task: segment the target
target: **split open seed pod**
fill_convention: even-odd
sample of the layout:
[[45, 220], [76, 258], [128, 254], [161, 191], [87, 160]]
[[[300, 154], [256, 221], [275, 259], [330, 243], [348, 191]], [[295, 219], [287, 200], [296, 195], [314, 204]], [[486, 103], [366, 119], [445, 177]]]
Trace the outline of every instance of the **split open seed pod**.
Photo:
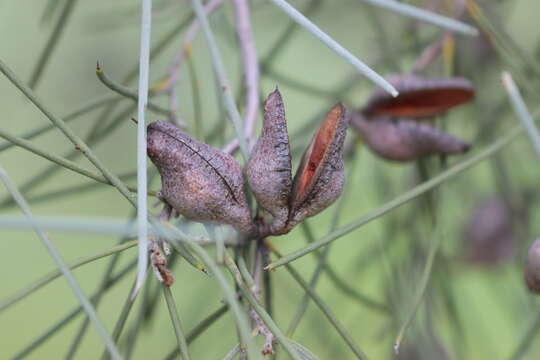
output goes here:
[[470, 101], [474, 98], [474, 90], [471, 83], [467, 80], [459, 77], [447, 78], [422, 77], [414, 75], [391, 74], [386, 78], [399, 92], [398, 97], [393, 97], [382, 89], [376, 88], [362, 109], [362, 113], [368, 117], [379, 115], [385, 115], [397, 117], [416, 118], [428, 118], [442, 114], [452, 108]]
[[525, 282], [530, 291], [536, 293], [540, 293], [540, 238], [537, 238], [531, 246], [528, 253], [526, 267], [525, 265], [524, 278]]
[[215, 222], [229, 224], [240, 232], [247, 234], [254, 234], [255, 228], [243, 189], [244, 184], [241, 167], [233, 157], [219, 150], [201, 142], [186, 134], [170, 123], [162, 121], [157, 121], [148, 125], [147, 144], [148, 155], [159, 171], [162, 182], [161, 197], [179, 213], [191, 220], [202, 222]]
[[373, 151], [385, 159], [396, 161], [408, 161], [434, 154], [443, 154], [448, 155], [466, 152], [470, 148], [469, 144], [426, 123], [418, 123], [415, 119], [430, 118], [444, 113], [454, 107], [469, 101], [474, 97], [474, 91], [470, 82], [462, 78], [428, 78], [411, 75], [391, 75], [387, 79], [399, 92], [398, 96], [394, 98], [377, 88], [359, 113], [354, 114], [352, 122], [353, 127], [359, 132], [362, 138]]
[[277, 89], [267, 97], [264, 103], [264, 116], [261, 134], [251, 153], [247, 166], [247, 179], [254, 196], [260, 206], [273, 216], [270, 232], [275, 232], [284, 227], [287, 222], [289, 214], [289, 201], [292, 184], [292, 171], [290, 147], [283, 101], [280, 93]]
[[344, 107], [339, 103], [330, 110], [302, 157], [294, 179], [290, 205], [289, 226], [291, 227], [300, 222], [307, 217], [314, 216], [332, 204], [341, 194], [344, 182], [343, 148], [349, 117]]
[[307, 217], [315, 215], [333, 203], [340, 195], [344, 184], [343, 163], [343, 147], [348, 121], [346, 110], [339, 104], [332, 108], [325, 118], [303, 156], [293, 182], [291, 167], [291, 157], [283, 101], [277, 88], [265, 101], [263, 126], [261, 134], [250, 156], [247, 167], [248, 182], [259, 205], [273, 215], [273, 220], [268, 229], [263, 230], [263, 234], [279, 235], [289, 232], [294, 226]]

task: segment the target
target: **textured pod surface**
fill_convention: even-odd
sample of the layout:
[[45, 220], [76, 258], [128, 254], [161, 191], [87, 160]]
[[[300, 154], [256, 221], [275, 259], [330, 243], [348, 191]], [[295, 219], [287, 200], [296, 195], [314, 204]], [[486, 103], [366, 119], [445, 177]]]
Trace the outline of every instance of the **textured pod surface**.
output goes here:
[[465, 226], [464, 231], [463, 244], [465, 260], [470, 263], [486, 265], [495, 265], [512, 257], [515, 251], [516, 245], [516, 233], [514, 228], [513, 219], [516, 213], [508, 203], [502, 197], [494, 196], [480, 202], [473, 211], [469, 220]]
[[159, 121], [149, 124], [147, 139], [148, 155], [159, 171], [162, 179], [161, 197], [178, 212], [189, 219], [202, 222], [209, 221], [230, 224], [239, 231], [245, 233], [253, 233], [254, 227], [244, 193], [242, 171], [236, 160], [231, 156], [206, 144], [200, 142], [186, 134], [168, 122]]
[[384, 115], [413, 118], [426, 117], [431, 117], [443, 113], [451, 108], [467, 102], [473, 99], [474, 95], [474, 90], [471, 83], [466, 79], [457, 77], [453, 78], [444, 78], [422, 77], [414, 75], [407, 75], [395, 74], [387, 77], [387, 80], [399, 91], [399, 95], [395, 98], [380, 88], [375, 89], [361, 112], [367, 116]]
[[354, 114], [352, 124], [360, 134], [365, 142], [373, 152], [388, 160], [397, 161], [409, 161], [418, 159], [433, 154], [443, 154], [447, 155], [464, 153], [470, 149], [470, 145], [463, 141], [426, 123], [420, 123], [413, 120], [402, 118], [394, 118], [386, 116], [379, 116], [368, 119], [360, 114]]
[[530, 248], [528, 254], [527, 258], [527, 262], [524, 273], [524, 279], [527, 286], [531, 292], [540, 293], [540, 237], [534, 241], [534, 242]]
[[317, 214], [333, 203], [341, 194], [344, 182], [343, 147], [348, 125], [348, 115], [343, 105], [339, 104], [331, 109], [304, 153], [294, 179], [290, 205], [289, 228], [306, 218]]
[[290, 148], [283, 101], [280, 93], [277, 89], [267, 97], [264, 106], [264, 119], [261, 134], [251, 153], [247, 166], [247, 176], [250, 187], [259, 205], [274, 216], [274, 220], [271, 229], [281, 229], [287, 221], [289, 213], [289, 200], [292, 184], [292, 170]]

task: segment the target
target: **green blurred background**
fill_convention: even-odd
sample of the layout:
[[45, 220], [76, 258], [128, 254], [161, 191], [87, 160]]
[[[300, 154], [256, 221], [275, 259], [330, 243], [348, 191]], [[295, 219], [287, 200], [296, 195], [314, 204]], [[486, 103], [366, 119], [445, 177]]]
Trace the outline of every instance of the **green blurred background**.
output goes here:
[[[491, 267], [472, 266], [459, 260], [463, 225], [477, 200], [498, 191], [496, 168], [490, 159], [443, 185], [443, 199], [440, 223], [445, 261], [436, 261], [434, 277], [426, 296], [428, 307], [421, 308], [402, 345], [424, 343], [431, 333], [447, 350], [451, 359], [505, 359], [511, 355], [538, 314], [538, 303], [526, 290], [521, 280], [524, 251], [538, 232], [538, 206], [533, 202], [529, 208], [529, 226], [514, 258]], [[371, 359], [393, 359], [392, 345], [399, 327], [411, 307], [411, 298], [418, 285], [432, 231], [418, 208], [419, 200], [414, 201], [336, 241], [327, 260], [345, 283], [378, 301], [393, 301], [393, 314], [376, 312], [341, 292], [325, 275], [316, 289]], [[91, 99], [111, 93], [95, 76], [95, 61], [100, 60], [107, 74], [118, 81], [137, 63], [139, 40], [139, 10], [136, 1], [79, 1], [36, 90], [43, 101], [59, 115], [66, 114]], [[278, 86], [284, 97], [292, 146], [303, 149], [316, 129], [297, 131], [339, 99], [329, 94], [353, 79], [352, 87], [338, 97], [350, 108], [359, 108], [374, 86], [356, 73], [350, 66], [305, 31], [296, 28], [284, 50], [270, 63], [273, 74], [262, 77], [261, 97]], [[424, 46], [439, 38], [440, 30], [366, 5], [360, 0], [324, 1], [309, 17], [350, 51], [383, 74], [395, 71], [396, 64], [408, 72]], [[445, 116], [446, 129], [471, 141], [487, 130], [494, 130], [474, 144], [473, 154], [517, 123], [498, 78], [505, 65], [493, 56], [481, 58], [470, 50], [474, 40], [457, 35], [456, 73], [470, 77], [477, 90], [477, 101]], [[339, 225], [346, 224], [414, 186], [416, 166], [385, 163], [356, 142], [355, 170], [348, 182]], [[65, 280], [59, 279], [0, 314], [0, 359], [9, 359], [78, 303]], [[59, 13], [44, 23], [39, 20], [48, 2], [1, 1], [0, 6], [0, 56], [21, 79], [28, 80]], [[0, 230], [0, 296], [1, 300], [56, 267], [37, 238], [30, 230]], [[115, 189], [101, 185], [93, 190], [30, 205], [36, 215], [93, 217], [122, 220], [130, 217], [131, 208]], [[176, 280], [173, 290], [185, 329], [190, 329], [221, 304], [221, 295], [213, 280], [181, 261], [174, 269]], [[533, 57], [540, 43], [537, 14], [540, 10], [538, 0], [485, 1], [491, 13], [500, 19], [510, 36]], [[352, 353], [312, 303], [293, 338], [323, 359], [353, 359]], [[49, 121], [2, 76], [0, 82], [2, 129], [19, 134]], [[136, 131], [128, 116], [122, 125], [93, 148], [110, 169], [119, 174], [136, 168]], [[540, 173], [536, 158], [526, 136], [522, 136], [498, 156], [514, 190], [537, 187]], [[134, 359], [162, 359], [176, 344], [165, 302], [160, 298], [154, 320], [145, 327], [135, 346]], [[201, 35], [195, 40], [193, 54], [201, 94], [204, 132], [209, 134], [222, 120], [214, 87], [213, 74], [205, 40]], [[236, 94], [241, 87], [241, 68], [234, 27], [232, 5], [228, 2], [210, 18]], [[290, 20], [267, 0], [252, 1], [252, 18], [259, 57], [264, 59]], [[194, 359], [221, 359], [237, 340], [233, 321], [228, 313], [190, 346]], [[114, 246], [116, 237], [80, 233], [50, 232], [50, 238], [67, 261]], [[282, 268], [272, 272], [277, 324], [286, 329], [303, 293]], [[0, 164], [17, 184], [22, 184], [50, 163], [22, 149], [12, 148], [0, 154]], [[152, 35], [154, 43], [191, 13], [189, 1], [155, 1]], [[80, 316], [25, 358], [30, 359], [62, 359], [82, 321]], [[133, 273], [106, 293], [98, 309], [101, 319], [111, 332], [135, 274]], [[87, 181], [79, 175], [63, 169], [25, 195], [29, 197]], [[74, 271], [86, 294], [94, 292], [107, 262], [106, 258]], [[151, 82], [162, 79], [183, 38], [180, 32], [151, 66]], [[192, 125], [193, 107], [187, 67], [182, 68], [179, 84], [180, 117]], [[64, 154], [73, 147], [57, 130], [32, 140], [56, 154]], [[75, 359], [94, 359], [101, 355], [104, 346], [91, 326]], [[299, 227], [286, 236], [271, 240], [284, 254], [306, 245], [303, 231]], [[308, 221], [317, 239], [328, 233], [336, 205]], [[77, 134], [84, 135], [99, 120], [99, 109], [70, 123]], [[313, 256], [305, 256], [294, 263], [308, 280], [315, 265]], [[540, 346], [536, 340], [524, 359], [538, 359]], [[125, 265], [137, 255], [132, 248], [121, 257]], [[0, 215], [20, 214], [14, 207], [1, 207]], [[227, 122], [223, 140], [233, 139], [232, 127]], [[451, 297], [457, 313], [449, 313], [444, 302]], [[444, 67], [435, 63], [428, 73], [441, 75]], [[531, 111], [536, 107], [534, 94], [527, 92]], [[290, 1], [296, 8], [304, 8], [310, 1]], [[373, 19], [378, 20], [385, 34], [373, 27]], [[292, 82], [310, 85], [311, 91], [295, 86]], [[158, 96], [155, 101], [166, 106], [166, 97]], [[138, 302], [127, 326], [136, 318]], [[461, 157], [452, 157], [448, 164], [459, 162]], [[2, 202], [9, 194], [1, 188]], [[91, 169], [86, 161], [79, 158], [78, 162]], [[427, 1], [410, 2], [423, 7]], [[157, 180], [150, 188], [159, 189]], [[130, 104], [125, 99], [121, 108]]]

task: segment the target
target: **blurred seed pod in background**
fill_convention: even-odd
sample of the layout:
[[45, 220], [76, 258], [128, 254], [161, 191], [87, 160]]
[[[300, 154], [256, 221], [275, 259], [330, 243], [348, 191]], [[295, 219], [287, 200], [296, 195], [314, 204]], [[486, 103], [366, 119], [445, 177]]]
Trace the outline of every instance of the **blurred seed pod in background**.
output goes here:
[[412, 75], [391, 75], [386, 78], [401, 93], [394, 98], [379, 89], [375, 90], [361, 110], [352, 116], [352, 125], [357, 131], [370, 149], [383, 158], [395, 161], [410, 161], [434, 154], [459, 154], [469, 150], [469, 144], [426, 123], [417, 123], [417, 119], [430, 118], [444, 113], [449, 109], [472, 100], [474, 96], [474, 91], [470, 82], [462, 78], [429, 78]]
[[429, 339], [425, 336], [420, 336], [420, 341], [409, 343], [411, 342], [405, 342], [399, 352], [395, 359], [398, 360], [450, 360], [451, 358], [444, 346], [439, 341], [433, 334]]
[[201, 222], [218, 222], [232, 225], [236, 230], [245, 234], [255, 234], [255, 228], [246, 199], [243, 188], [244, 184], [241, 167], [233, 157], [219, 150], [201, 142], [189, 136], [170, 123], [162, 121], [157, 121], [148, 125], [147, 143], [148, 147], [147, 151], [150, 158], [159, 171], [162, 181], [161, 197], [179, 213], [188, 219]]
[[517, 249], [517, 233], [515, 223], [517, 216], [521, 216], [523, 212], [516, 207], [509, 204], [502, 196], [495, 195], [477, 202], [463, 229], [463, 257], [466, 262], [479, 265], [497, 265], [513, 257]]
[[382, 89], [376, 88], [361, 111], [365, 116], [369, 117], [379, 115], [384, 115], [413, 118], [427, 118], [439, 115], [454, 107], [470, 101], [474, 96], [474, 90], [471, 83], [467, 80], [459, 77], [451, 78], [423, 77], [412, 75], [393, 74], [385, 77], [399, 92], [398, 97], [393, 97]]
[[536, 293], [540, 293], [540, 238], [537, 238], [530, 247], [527, 258], [527, 261], [524, 272], [524, 279], [526, 284], [530, 291]]
[[447, 155], [464, 153], [469, 150], [470, 146], [469, 144], [457, 138], [428, 124], [404, 118], [398, 118], [386, 116], [378, 116], [372, 120], [368, 120], [362, 115], [357, 113], [352, 115], [352, 123], [363, 139], [371, 150], [380, 156], [388, 160], [399, 161], [410, 161], [434, 154], [443, 154]]
[[292, 174], [291, 155], [284, 106], [280, 92], [276, 89], [267, 98], [264, 104], [264, 119], [260, 137], [251, 152], [246, 171], [249, 185], [259, 205], [273, 216], [273, 222], [270, 226], [270, 232], [274, 232], [285, 227], [289, 216], [289, 200], [292, 187]]

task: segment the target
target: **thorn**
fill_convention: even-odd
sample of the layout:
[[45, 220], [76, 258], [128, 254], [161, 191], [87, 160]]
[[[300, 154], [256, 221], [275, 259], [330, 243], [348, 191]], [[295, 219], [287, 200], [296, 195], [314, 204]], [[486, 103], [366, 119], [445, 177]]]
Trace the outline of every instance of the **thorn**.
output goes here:
[[136, 124], [138, 124], [138, 121], [134, 118], [132, 116], [131, 120]]
[[274, 269], [274, 265], [272, 264], [270, 264], [266, 266], [265, 265], [264, 270], [266, 270], [270, 271]]
[[102, 71], [99, 60], [96, 62], [96, 72], [100, 72]]

